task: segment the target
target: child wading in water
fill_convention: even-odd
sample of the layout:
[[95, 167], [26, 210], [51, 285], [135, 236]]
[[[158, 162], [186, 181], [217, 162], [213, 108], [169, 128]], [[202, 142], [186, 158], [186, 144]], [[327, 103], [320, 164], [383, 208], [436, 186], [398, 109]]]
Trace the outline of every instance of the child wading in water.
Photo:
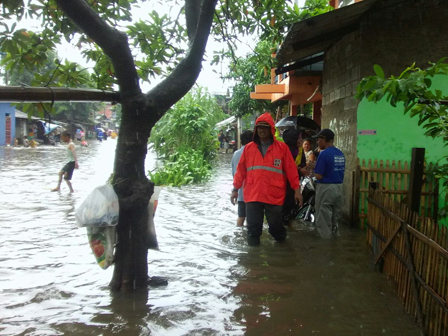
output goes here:
[[71, 139], [71, 134], [66, 131], [61, 134], [61, 141], [68, 143], [67, 150], [67, 159], [68, 163], [64, 165], [64, 166], [59, 173], [59, 178], [58, 183], [56, 188], [52, 189], [52, 191], [59, 191], [61, 186], [62, 178], [63, 176], [72, 194], [74, 191], [72, 185], [70, 181], [72, 177], [74, 169], [78, 169], [79, 167], [77, 160], [76, 152], [75, 150], [75, 146]]

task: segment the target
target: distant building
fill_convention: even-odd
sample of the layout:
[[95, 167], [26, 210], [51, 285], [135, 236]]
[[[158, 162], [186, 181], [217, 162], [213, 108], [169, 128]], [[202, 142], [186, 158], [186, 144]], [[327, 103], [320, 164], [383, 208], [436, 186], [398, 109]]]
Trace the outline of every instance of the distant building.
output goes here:
[[10, 145], [12, 144], [15, 136], [15, 107], [8, 103], [0, 103], [0, 146]]
[[20, 144], [22, 144], [23, 138], [24, 136], [28, 136], [30, 132], [30, 130], [33, 130], [35, 124], [37, 127], [37, 122], [41, 123], [40, 119], [36, 117], [32, 116], [30, 120], [30, 117], [29, 119], [27, 114], [21, 111], [17, 110], [15, 110], [15, 126], [13, 127], [15, 131], [15, 136], [14, 134], [13, 138], [16, 137], [19, 141]]
[[100, 115], [104, 115], [107, 119], [111, 119], [113, 115], [112, 109], [113, 105], [111, 104], [105, 104], [103, 109], [96, 112], [97, 116]]
[[21, 111], [15, 109], [15, 107], [9, 103], [0, 103], [0, 146], [14, 145], [14, 138], [18, 138], [19, 144], [22, 144], [24, 136], [31, 137], [38, 140], [46, 141], [46, 135], [52, 131], [56, 130], [58, 128], [64, 128], [68, 124], [52, 120], [52, 123], [33, 116], [30, 119], [27, 114]]

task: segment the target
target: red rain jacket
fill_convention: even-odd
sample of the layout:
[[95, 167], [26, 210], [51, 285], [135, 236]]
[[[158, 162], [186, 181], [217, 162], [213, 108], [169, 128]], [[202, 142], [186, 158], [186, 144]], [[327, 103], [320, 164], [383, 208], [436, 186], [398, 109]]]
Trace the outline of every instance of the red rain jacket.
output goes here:
[[[275, 127], [274, 122], [269, 113], [265, 113], [257, 119], [255, 124], [254, 141], [246, 145], [243, 152], [237, 167], [237, 171], [234, 177], [234, 188], [239, 189], [244, 186], [244, 198], [245, 202], [261, 202], [276, 205], [283, 205], [286, 191], [286, 180], [288, 179], [291, 186], [296, 191], [300, 186], [298, 171], [296, 165], [288, 147], [285, 143], [276, 140], [275, 135]], [[273, 138], [273, 144], [269, 146], [265, 156], [263, 157], [259, 148], [261, 146], [257, 132], [257, 125], [260, 121], [267, 122], [271, 127], [271, 131]]]

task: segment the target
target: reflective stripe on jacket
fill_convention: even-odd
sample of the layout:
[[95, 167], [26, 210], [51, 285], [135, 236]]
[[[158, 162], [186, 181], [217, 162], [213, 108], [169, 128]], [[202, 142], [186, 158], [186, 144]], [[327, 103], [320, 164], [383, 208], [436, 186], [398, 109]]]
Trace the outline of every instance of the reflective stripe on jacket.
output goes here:
[[274, 139], [273, 144], [268, 149], [265, 156], [263, 157], [256, 142], [252, 142], [246, 145], [237, 167], [237, 171], [234, 178], [234, 188], [239, 189], [244, 185], [244, 198], [245, 202], [261, 202], [276, 205], [282, 205], [284, 201], [286, 189], [286, 180], [288, 179], [292, 188], [295, 190], [300, 186], [297, 168], [293, 158], [287, 145]]

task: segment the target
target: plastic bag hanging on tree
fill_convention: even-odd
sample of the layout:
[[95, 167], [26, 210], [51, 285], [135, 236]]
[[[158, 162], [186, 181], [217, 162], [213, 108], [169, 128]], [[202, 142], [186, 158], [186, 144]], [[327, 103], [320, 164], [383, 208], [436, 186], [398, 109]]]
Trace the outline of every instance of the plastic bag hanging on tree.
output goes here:
[[75, 215], [78, 227], [92, 227], [115, 226], [118, 224], [119, 210], [119, 205], [118, 198], [111, 184], [107, 184], [95, 188], [86, 198], [76, 210]]
[[95, 258], [98, 264], [102, 269], [106, 269], [113, 264], [114, 256], [114, 249], [116, 241], [116, 228], [103, 226], [104, 227], [87, 227], [87, 233], [89, 244], [91, 248]]
[[148, 217], [146, 237], [146, 241], [148, 249], [158, 249], [158, 243], [155, 228], [154, 222], [154, 218], [158, 203], [158, 199], [161, 188], [156, 186], [155, 185], [153, 194], [148, 204], [147, 210], [148, 212]]

